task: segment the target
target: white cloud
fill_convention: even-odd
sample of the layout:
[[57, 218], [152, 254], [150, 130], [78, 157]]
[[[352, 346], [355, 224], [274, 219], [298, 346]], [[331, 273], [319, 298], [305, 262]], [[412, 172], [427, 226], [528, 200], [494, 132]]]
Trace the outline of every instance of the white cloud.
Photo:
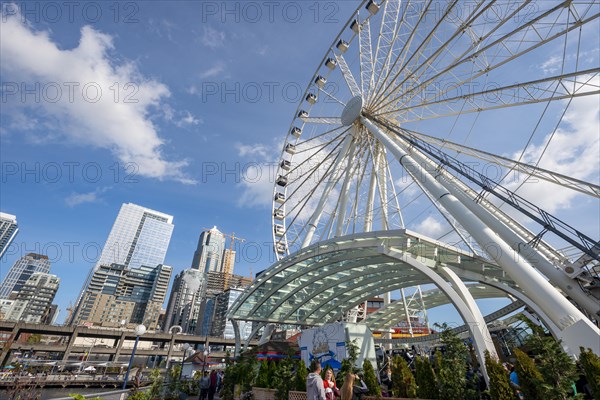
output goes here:
[[101, 200], [99, 195], [105, 192], [111, 188], [109, 187], [105, 187], [103, 188], [99, 188], [94, 191], [85, 193], [74, 193], [69, 196], [65, 199], [66, 204], [70, 207], [74, 207], [86, 203], [95, 203]]
[[187, 161], [167, 161], [162, 153], [164, 141], [159, 136], [157, 128], [149, 117], [153, 109], [160, 110], [161, 102], [171, 94], [164, 84], [143, 76], [133, 63], [118, 63], [107, 54], [113, 49], [112, 37], [86, 26], [81, 29], [81, 37], [77, 48], [63, 49], [52, 40], [47, 31], [35, 31], [25, 23], [21, 15], [2, 15], [0, 45], [2, 49], [2, 60], [0, 64], [4, 82], [22, 82], [29, 88], [39, 84], [42, 100], [21, 101], [20, 93], [8, 97], [8, 105], [15, 110], [27, 109], [33, 112], [37, 118], [52, 122], [52, 128], [70, 141], [82, 145], [108, 149], [123, 163], [135, 163], [141, 176], [162, 179], [172, 179], [187, 183], [193, 183], [183, 171]]
[[200, 73], [200, 78], [204, 79], [213, 77], [217, 76], [223, 72], [224, 71], [224, 67], [222, 64], [218, 63], [212, 67]]
[[541, 68], [545, 74], [552, 74], [558, 72], [560, 69], [563, 61], [562, 57], [557, 56], [553, 56], [547, 60], [543, 63], [541, 64]]
[[176, 122], [176, 126], [180, 127], [198, 125], [204, 122], [203, 121], [202, 119], [197, 118], [188, 111], [186, 111], [184, 116]]
[[262, 160], [266, 160], [269, 156], [273, 154], [272, 151], [277, 151], [274, 149], [269, 149], [267, 145], [262, 144], [258, 144], [245, 145], [237, 142], [234, 146], [238, 152], [238, 155], [241, 157], [253, 156], [258, 157]]
[[[534, 165], [542, 155], [539, 166], [545, 169], [583, 180], [597, 183], [600, 178], [600, 120], [598, 104], [599, 96], [588, 96], [574, 100], [564, 117], [562, 125], [551, 138], [549, 134], [539, 146], [531, 146], [524, 155], [523, 161]], [[571, 208], [573, 199], [580, 194], [576, 192], [539, 179], [532, 179], [521, 186], [517, 193], [548, 212], [553, 213], [560, 209]], [[516, 189], [525, 177], [520, 177], [505, 185], [510, 189]], [[512, 157], [518, 158], [518, 153]]]
[[424, 235], [432, 238], [436, 238], [445, 233], [448, 229], [439, 221], [435, 217], [430, 215], [414, 227], [414, 231]]
[[215, 49], [223, 46], [225, 42], [225, 32], [219, 31], [210, 27], [204, 27], [203, 34], [201, 40], [204, 45], [213, 49]]

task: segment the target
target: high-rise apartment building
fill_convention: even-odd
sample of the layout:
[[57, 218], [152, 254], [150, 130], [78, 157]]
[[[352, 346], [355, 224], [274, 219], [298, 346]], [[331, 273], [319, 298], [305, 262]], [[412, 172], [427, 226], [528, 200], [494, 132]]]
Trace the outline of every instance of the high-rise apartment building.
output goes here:
[[[231, 321], [226, 318], [227, 313], [237, 298], [243, 293], [243, 289], [229, 289], [215, 297], [214, 310], [212, 320], [212, 325], [211, 332], [212, 336], [222, 337], [226, 339], [231, 339], [235, 338], [234, 330]], [[252, 324], [253, 323], [244, 321], [238, 321], [239, 325], [241, 340], [245, 339], [250, 336]]]
[[142, 267], [153, 268], [164, 263], [165, 258], [174, 226], [172, 216], [131, 203], [127, 203], [122, 206], [110, 232], [99, 259], [95, 266], [90, 272], [81, 292], [70, 322], [84, 323], [87, 319], [83, 316], [79, 315], [82, 310], [82, 301], [90, 285], [96, 271], [102, 267], [110, 269], [112, 264], [117, 264], [126, 269], [133, 271]]
[[194, 269], [188, 269], [181, 272], [175, 277], [168, 303], [164, 322], [163, 331], [167, 332], [172, 326], [181, 326], [183, 333], [192, 334], [196, 334], [200, 324], [202, 302], [205, 296], [206, 288], [206, 274]]
[[0, 286], [0, 298], [7, 299], [14, 299], [19, 291], [31, 276], [36, 272], [48, 274], [50, 270], [50, 262], [47, 256], [34, 253], [30, 253], [17, 260], [8, 272], [4, 280]]
[[57, 276], [45, 273], [34, 272], [27, 280], [17, 293], [16, 298], [7, 313], [6, 320], [30, 323], [51, 323], [52, 314], [52, 302], [59, 288], [60, 280]]
[[165, 258], [174, 226], [172, 216], [137, 205], [131, 203], [123, 204], [108, 237], [96, 266], [102, 265], [121, 264], [130, 268], [136, 268], [142, 266], [154, 266], [164, 263]]
[[226, 240], [225, 235], [218, 230], [216, 226], [211, 229], [203, 232], [202, 232], [199, 238], [198, 245], [193, 257], [192, 268], [206, 273], [209, 272], [223, 272], [223, 258]]
[[0, 212], [0, 260], [7, 249], [8, 248], [18, 232], [18, 227], [17, 223], [16, 216], [9, 214]]
[[172, 267], [161, 265], [151, 267], [143, 265], [137, 268], [128, 268], [121, 264], [113, 264], [109, 266], [101, 265], [95, 270], [91, 278], [87, 289], [82, 297], [78, 311], [73, 320], [73, 324], [95, 325], [111, 327], [127, 326], [131, 328], [143, 323], [148, 329], [153, 330], [157, 328], [160, 312], [165, 299], [172, 271]]

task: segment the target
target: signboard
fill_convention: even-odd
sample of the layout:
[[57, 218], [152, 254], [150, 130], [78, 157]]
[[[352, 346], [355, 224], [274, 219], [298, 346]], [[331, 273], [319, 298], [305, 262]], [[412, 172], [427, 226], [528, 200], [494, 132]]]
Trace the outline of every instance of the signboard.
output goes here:
[[340, 369], [342, 360], [347, 357], [346, 342], [356, 339], [356, 343], [359, 349], [359, 353], [356, 366], [361, 369], [364, 359], [369, 359], [375, 368], [376, 366], [376, 356], [372, 333], [364, 324], [340, 323], [334, 323], [319, 327], [302, 331], [299, 341], [301, 353], [301, 357], [308, 368], [313, 359], [318, 359], [324, 369], [328, 365], [336, 371]]

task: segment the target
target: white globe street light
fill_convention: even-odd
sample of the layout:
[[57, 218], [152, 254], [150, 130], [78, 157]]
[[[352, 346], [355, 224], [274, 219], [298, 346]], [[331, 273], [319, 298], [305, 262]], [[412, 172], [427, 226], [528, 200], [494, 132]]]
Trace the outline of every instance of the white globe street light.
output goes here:
[[143, 324], [139, 324], [141, 325], [136, 326], [134, 330], [136, 337], [133, 349], [132, 348], [132, 353], [130, 358], [127, 370], [124, 380], [122, 389], [125, 390], [127, 386], [128, 379], [130, 371], [134, 358], [137, 347], [139, 341], [139, 337], [145, 333], [147, 329]]

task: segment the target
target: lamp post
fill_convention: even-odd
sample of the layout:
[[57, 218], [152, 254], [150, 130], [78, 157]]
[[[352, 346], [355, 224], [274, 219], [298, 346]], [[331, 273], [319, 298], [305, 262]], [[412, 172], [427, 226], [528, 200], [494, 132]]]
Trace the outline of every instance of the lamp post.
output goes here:
[[179, 377], [179, 381], [181, 381], [183, 369], [185, 359], [187, 352], [187, 351], [190, 347], [190, 345], [189, 343], [185, 343], [184, 345], [183, 343], [183, 354], [180, 371]]
[[136, 336], [135, 342], [129, 362], [127, 370], [125, 376], [122, 389], [125, 390], [127, 386], [127, 383], [130, 371], [134, 358], [136, 349], [139, 341], [139, 337], [145, 333], [146, 332], [146, 328], [145, 326], [140, 324], [140, 325], [136, 326], [134, 332]]
[[203, 353], [204, 357], [203, 359], [203, 363], [202, 376], [204, 375], [204, 372], [206, 368], [207, 361], [207, 357], [209, 354], [209, 353], [208, 349], [205, 349]]

